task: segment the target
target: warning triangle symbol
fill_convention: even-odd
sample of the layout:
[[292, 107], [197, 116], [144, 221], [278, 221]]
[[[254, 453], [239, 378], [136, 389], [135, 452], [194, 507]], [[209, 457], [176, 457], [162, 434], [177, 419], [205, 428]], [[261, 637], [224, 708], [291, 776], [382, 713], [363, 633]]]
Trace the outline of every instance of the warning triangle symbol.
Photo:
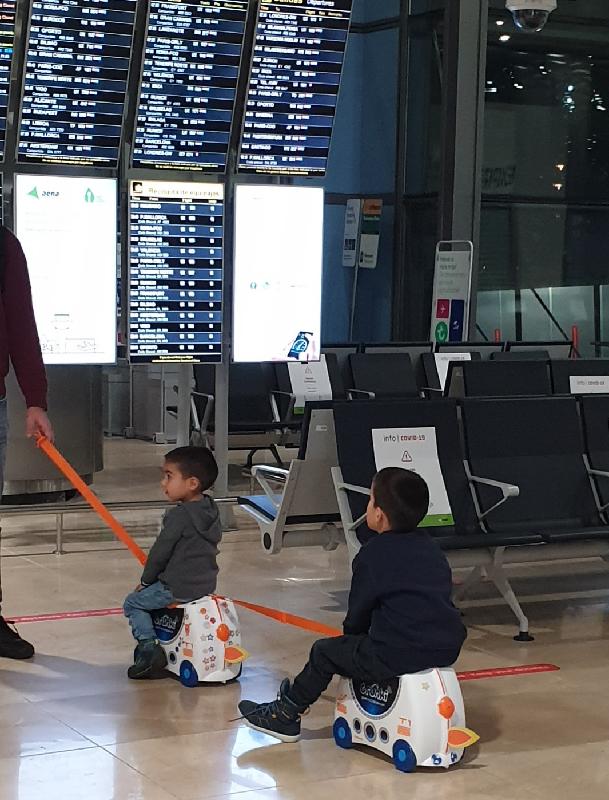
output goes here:
[[412, 463], [413, 460], [411, 456], [408, 451], [404, 451], [404, 453], [402, 457], [402, 462], [407, 463]]

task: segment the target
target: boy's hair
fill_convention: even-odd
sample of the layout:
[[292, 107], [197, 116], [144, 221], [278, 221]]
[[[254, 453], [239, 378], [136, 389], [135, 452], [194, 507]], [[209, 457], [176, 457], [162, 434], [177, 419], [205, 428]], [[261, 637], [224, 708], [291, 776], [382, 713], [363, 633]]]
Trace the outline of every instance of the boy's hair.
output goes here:
[[427, 514], [429, 507], [429, 490], [427, 484], [423, 478], [413, 471], [397, 467], [389, 467], [381, 470], [374, 477], [372, 487], [374, 495], [375, 506], [381, 509], [387, 517], [392, 530], [408, 532], [415, 530]]
[[185, 446], [174, 449], [165, 455], [165, 461], [175, 465], [184, 478], [195, 478], [199, 481], [201, 492], [205, 491], [212, 487], [218, 477], [218, 467], [214, 455], [207, 447]]

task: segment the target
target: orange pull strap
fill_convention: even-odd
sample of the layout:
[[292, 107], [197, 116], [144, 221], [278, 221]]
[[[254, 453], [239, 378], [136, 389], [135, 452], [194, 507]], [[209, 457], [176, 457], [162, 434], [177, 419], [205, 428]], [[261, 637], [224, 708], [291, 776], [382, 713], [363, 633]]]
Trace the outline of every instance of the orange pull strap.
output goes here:
[[330, 627], [316, 621], [298, 616], [282, 611], [250, 603], [245, 601], [233, 599], [233, 603], [244, 608], [282, 623], [290, 625], [325, 636], [332, 637], [340, 636], [342, 633], [340, 630]]
[[143, 565], [147, 559], [145, 553], [129, 535], [120, 522], [116, 519], [87, 485], [69, 463], [46, 437], [40, 435], [37, 439], [37, 445], [48, 457], [81, 495], [86, 502], [93, 508], [100, 517], [111, 529], [116, 536]]

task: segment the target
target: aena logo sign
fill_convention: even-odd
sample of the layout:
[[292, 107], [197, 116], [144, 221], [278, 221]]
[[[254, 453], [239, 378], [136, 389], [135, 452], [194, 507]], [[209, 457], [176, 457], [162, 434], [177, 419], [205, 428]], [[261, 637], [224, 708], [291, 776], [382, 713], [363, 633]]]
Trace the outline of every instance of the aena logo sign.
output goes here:
[[60, 193], [57, 191], [45, 190], [39, 191], [35, 185], [28, 193], [28, 195], [36, 199], [45, 198], [56, 198], [60, 196]]

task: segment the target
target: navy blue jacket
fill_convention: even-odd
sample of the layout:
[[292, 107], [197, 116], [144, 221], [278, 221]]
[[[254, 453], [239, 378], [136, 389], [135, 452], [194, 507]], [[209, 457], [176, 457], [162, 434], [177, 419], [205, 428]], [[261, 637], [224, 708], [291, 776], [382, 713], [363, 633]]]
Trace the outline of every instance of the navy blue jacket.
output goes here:
[[345, 634], [368, 634], [378, 657], [397, 675], [452, 664], [457, 659], [467, 632], [451, 599], [452, 579], [450, 566], [440, 548], [426, 532], [418, 529], [411, 533], [391, 532], [376, 535], [360, 550], [353, 563], [353, 575], [347, 615], [343, 627]]

